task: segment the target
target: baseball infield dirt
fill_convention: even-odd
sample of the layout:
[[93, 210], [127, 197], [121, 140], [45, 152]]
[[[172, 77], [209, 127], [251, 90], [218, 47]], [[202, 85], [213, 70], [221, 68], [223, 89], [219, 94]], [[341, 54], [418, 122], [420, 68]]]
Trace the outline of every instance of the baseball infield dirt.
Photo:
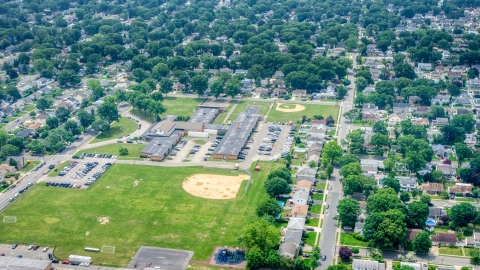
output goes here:
[[[277, 103], [276, 111], [287, 112], [297, 112], [305, 110], [305, 108], [303, 105], [295, 104], [287, 104]], [[280, 108], [281, 104], [282, 105], [283, 108]], [[288, 108], [285, 108], [286, 107]]]
[[196, 174], [186, 178], [182, 185], [185, 191], [195, 196], [203, 198], [214, 199], [231, 199], [235, 198], [238, 191], [242, 182], [242, 181], [250, 179], [248, 175], [244, 174], [237, 176], [214, 175], [208, 174]]

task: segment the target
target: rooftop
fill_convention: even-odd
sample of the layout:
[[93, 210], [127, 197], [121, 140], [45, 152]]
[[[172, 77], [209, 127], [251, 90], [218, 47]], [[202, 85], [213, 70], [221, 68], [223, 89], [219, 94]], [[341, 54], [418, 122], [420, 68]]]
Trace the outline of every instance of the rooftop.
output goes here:
[[19, 270], [19, 269], [24, 270], [40, 270], [48, 269], [49, 266], [51, 266], [51, 262], [47, 260], [41, 260], [25, 258], [18, 258], [14, 257], [0, 256], [0, 269], [8, 269], [10, 270], [14, 269]]
[[172, 134], [168, 137], [161, 137], [155, 138], [151, 141], [142, 149], [141, 153], [146, 153], [150, 156], [159, 157], [163, 158], [175, 143], [179, 140], [181, 134], [177, 132]]
[[209, 124], [213, 122], [213, 121], [219, 113], [219, 109], [217, 108], [211, 108], [199, 107], [191, 117], [188, 122], [200, 122], [205, 124]]

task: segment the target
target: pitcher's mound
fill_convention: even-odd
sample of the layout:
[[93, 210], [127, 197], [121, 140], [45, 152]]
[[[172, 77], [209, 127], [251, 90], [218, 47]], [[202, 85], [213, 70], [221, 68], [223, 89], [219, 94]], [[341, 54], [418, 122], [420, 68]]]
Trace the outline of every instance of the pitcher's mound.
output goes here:
[[277, 103], [276, 111], [287, 112], [297, 112], [305, 110], [305, 108], [303, 105], [295, 104], [287, 104]]
[[214, 199], [230, 199], [235, 198], [238, 191], [242, 182], [242, 181], [250, 179], [248, 175], [244, 174], [237, 176], [214, 175], [208, 174], [195, 174], [185, 179], [182, 185], [185, 191], [195, 196], [203, 198]]

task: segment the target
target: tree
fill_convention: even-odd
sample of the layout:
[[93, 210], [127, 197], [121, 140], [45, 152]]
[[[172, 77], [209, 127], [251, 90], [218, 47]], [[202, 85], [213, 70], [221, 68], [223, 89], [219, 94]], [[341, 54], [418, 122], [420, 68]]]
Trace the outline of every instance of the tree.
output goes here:
[[224, 85], [223, 80], [219, 79], [220, 80], [215, 80], [210, 86], [210, 90], [212, 95], [216, 98], [222, 94], [223, 94], [224, 90]]
[[91, 101], [95, 101], [102, 97], [104, 94], [104, 89], [101, 85], [100, 81], [98, 80], [90, 80], [88, 81], [87, 82], [87, 88], [91, 90], [92, 90], [92, 94], [90, 98]]
[[347, 261], [345, 260], [349, 260], [352, 255], [352, 250], [348, 247], [340, 247], [339, 252], [339, 256], [342, 260]]
[[285, 179], [278, 177], [273, 177], [275, 178], [268, 179], [265, 183], [265, 187], [267, 194], [268, 194], [273, 198], [274, 198], [278, 195], [282, 194], [286, 194], [290, 192], [292, 190], [291, 189], [288, 183]]
[[97, 112], [101, 119], [105, 120], [108, 124], [114, 121], [118, 121], [119, 117], [117, 105], [115, 103], [111, 102], [103, 102], [98, 108]]
[[12, 158], [10, 158], [9, 161], [9, 166], [17, 167], [18, 165], [16, 161]]
[[464, 141], [466, 137], [466, 132], [464, 128], [462, 127], [458, 127], [451, 124], [447, 124], [449, 125], [446, 125], [441, 128], [442, 136], [444, 143], [450, 145], [460, 142], [460, 143]]
[[59, 121], [60, 122], [62, 123], [67, 121], [70, 116], [70, 110], [64, 107], [59, 107], [55, 112], [55, 114]]
[[387, 176], [389, 177], [384, 178], [382, 182], [383, 182], [383, 187], [387, 187], [391, 188], [397, 193], [399, 192], [401, 187], [400, 184], [399, 180], [392, 176]]
[[460, 89], [457, 85], [451, 84], [450, 83], [447, 87], [447, 89], [450, 95], [453, 96], [459, 96], [460, 94]]
[[413, 241], [413, 245], [414, 249], [417, 254], [428, 254], [429, 251], [432, 246], [432, 243], [429, 232], [423, 231], [416, 235]]
[[425, 223], [429, 214], [429, 209], [427, 205], [423, 203], [418, 201], [414, 201], [408, 205], [407, 216], [407, 224], [411, 229], [411, 227], [416, 228], [423, 228], [425, 227]]
[[409, 193], [404, 191], [405, 192], [401, 192], [400, 196], [400, 200], [403, 202], [408, 202], [410, 199], [410, 195]]
[[79, 135], [81, 132], [80, 128], [78, 126], [77, 122], [73, 121], [74, 120], [70, 120], [65, 123], [64, 128], [67, 132], [69, 132], [74, 136]]
[[282, 211], [282, 208], [275, 199], [271, 198], [264, 201], [260, 204], [258, 206], [256, 210], [256, 212], [257, 216], [261, 217], [265, 215], [269, 215], [275, 217]]
[[421, 194], [420, 201], [423, 203], [427, 205], [431, 202], [431, 197], [429, 195], [423, 194], [422, 196]]
[[363, 175], [349, 175], [349, 176], [343, 179], [342, 183], [344, 187], [344, 194], [347, 195], [352, 195], [355, 193], [364, 192], [367, 197], [370, 195], [371, 191], [374, 191], [376, 188], [376, 181], [373, 179]]
[[375, 121], [373, 128], [373, 132], [378, 133], [380, 133], [384, 135], [388, 135], [388, 132], [386, 123], [383, 121], [377, 121], [376, 123]]
[[466, 145], [463, 143], [457, 142], [459, 143], [455, 143], [455, 150], [458, 160], [459, 168], [462, 165], [465, 159], [472, 157], [472, 152], [470, 148]]
[[104, 132], [110, 130], [110, 124], [104, 120], [100, 119], [101, 120], [95, 120], [92, 124], [92, 129], [98, 132]]
[[240, 83], [237, 79], [233, 78], [228, 81], [229, 82], [225, 85], [226, 93], [227, 95], [232, 97], [233, 99], [236, 95], [240, 94]]
[[152, 70], [152, 78], [153, 78], [158, 81], [160, 81], [162, 78], [163, 77], [167, 76], [170, 71], [170, 70], [167, 64], [162, 63], [158, 63]]
[[247, 264], [249, 269], [255, 269], [260, 267], [265, 264], [264, 252], [257, 247], [253, 247], [247, 251], [245, 255], [245, 259], [247, 260]]
[[370, 196], [367, 200], [367, 205], [366, 207], [367, 213], [385, 212], [392, 209], [404, 209], [404, 205], [398, 197], [396, 193], [393, 189], [389, 188], [385, 188], [381, 189], [378, 189], [376, 193]]
[[416, 78], [416, 74], [414, 70], [410, 64], [403, 62], [398, 64], [394, 67], [395, 74], [397, 78], [399, 78], [404, 77], [412, 80]]
[[360, 250], [358, 249], [360, 248], [354, 247], [350, 250], [352, 250], [352, 253], [356, 255], [359, 254]]
[[348, 92], [348, 88], [342, 85], [340, 85], [336, 87], [337, 97], [340, 100], [342, 100]]
[[129, 152], [127, 148], [121, 148], [119, 149], [119, 153], [121, 156], [125, 156], [129, 154]]
[[349, 143], [349, 152], [353, 154], [359, 153], [363, 148], [363, 144], [365, 143], [365, 140], [363, 135], [360, 130], [355, 130], [347, 134], [346, 138]]
[[65, 70], [60, 71], [56, 78], [61, 86], [71, 85], [71, 86], [79, 84], [81, 81], [80, 77], [73, 71], [64, 69]]
[[38, 140], [34, 140], [28, 145], [28, 149], [30, 149], [33, 153], [38, 154], [43, 154], [45, 149], [45, 145], [40, 141]]
[[356, 162], [360, 163], [360, 158], [358, 156], [351, 154], [346, 154], [341, 157], [340, 162], [341, 165], [344, 166], [350, 163], [356, 163]]
[[17, 147], [10, 144], [6, 144], [0, 148], [0, 153], [1, 157], [16, 156], [20, 154], [20, 149]]
[[328, 178], [329, 180], [334, 170], [333, 166], [332, 164], [328, 164], [325, 168], [325, 173], [327, 174]]
[[452, 125], [456, 127], [460, 127], [464, 129], [466, 133], [471, 133], [475, 131], [475, 126], [476, 122], [472, 114], [465, 114], [461, 115], [455, 115], [452, 119], [450, 123]]
[[290, 171], [286, 168], [284, 167], [280, 167], [282, 168], [278, 168], [268, 174], [270, 175], [267, 176], [267, 180], [269, 180], [276, 177], [279, 177], [286, 180], [287, 182], [291, 182], [291, 175]]
[[380, 133], [376, 133], [372, 136], [370, 144], [375, 146], [375, 150], [378, 156], [379, 155], [383, 155], [384, 151], [384, 147], [388, 147], [390, 144], [390, 140], [387, 135], [385, 135]]
[[348, 177], [350, 175], [359, 175], [362, 173], [362, 169], [360, 163], [350, 163], [346, 165], [345, 165], [340, 169], [339, 174], [344, 177]]
[[468, 225], [468, 223], [472, 222], [476, 220], [478, 215], [476, 209], [476, 207], [469, 203], [459, 203], [461, 204], [454, 205], [451, 209], [449, 213], [450, 222], [449, 226], [452, 228], [464, 227]]
[[368, 80], [363, 77], [357, 77], [355, 80], [356, 90], [360, 92], [361, 92], [366, 88], [368, 84]]
[[263, 220], [259, 220], [259, 221], [248, 224], [243, 232], [239, 241], [240, 246], [249, 249], [258, 248], [262, 251], [267, 251], [272, 249], [278, 245], [279, 240], [278, 231], [274, 226]]
[[339, 219], [342, 225], [343, 226], [347, 226], [353, 228], [357, 219], [361, 212], [359, 204], [359, 202], [352, 198], [345, 198], [341, 200], [340, 200], [338, 205], [337, 208], [339, 215]]
[[95, 116], [90, 113], [89, 113], [82, 109], [80, 109], [77, 114], [77, 116], [79, 120], [82, 127], [85, 128], [89, 127], [95, 120]]
[[197, 92], [199, 96], [203, 95], [205, 91], [208, 87], [208, 78], [203, 75], [195, 75], [191, 80], [190, 82], [191, 88]]
[[376, 248], [375, 248], [370, 251], [370, 257], [374, 260], [379, 262], [383, 262], [382, 253], [382, 251]]
[[51, 99], [44, 98], [42, 97], [37, 101], [36, 108], [42, 111], [44, 111], [49, 108], [53, 105], [53, 100]]
[[268, 253], [267, 257], [265, 259], [265, 265], [269, 266], [270, 267], [275, 268], [279, 266], [280, 262], [280, 255], [277, 250], [270, 250]]
[[363, 233], [366, 238], [370, 240], [371, 244], [375, 247], [382, 249], [397, 249], [398, 247], [406, 242], [407, 224], [406, 226], [405, 216], [401, 210], [396, 209], [392, 209], [385, 212], [378, 212], [368, 216], [365, 222]]
[[339, 145], [338, 145], [337, 141], [331, 141], [326, 144], [325, 145], [322, 151], [322, 164], [325, 166], [329, 163], [333, 165], [335, 163], [334, 162], [338, 161], [343, 154], [343, 150], [341, 146]]
[[470, 262], [471, 264], [476, 266], [480, 265], [480, 250], [479, 250], [475, 248], [469, 250], [469, 256], [471, 257]]
[[355, 109], [351, 109], [353, 110], [350, 110], [344, 113], [343, 116], [348, 119], [349, 119], [350, 122], [352, 122], [358, 117], [358, 113]]
[[52, 116], [51, 116], [46, 119], [46, 123], [50, 129], [54, 129], [58, 127], [59, 126], [59, 122], [57, 118]]
[[166, 97], [167, 95], [167, 94], [173, 90], [173, 81], [171, 79], [165, 78], [161, 80], [160, 85], [161, 92], [165, 94]]
[[8, 144], [10, 144], [17, 147], [18, 148], [20, 149], [18, 150], [23, 150], [25, 146], [24, 145], [24, 140], [18, 137], [13, 137], [8, 140]]

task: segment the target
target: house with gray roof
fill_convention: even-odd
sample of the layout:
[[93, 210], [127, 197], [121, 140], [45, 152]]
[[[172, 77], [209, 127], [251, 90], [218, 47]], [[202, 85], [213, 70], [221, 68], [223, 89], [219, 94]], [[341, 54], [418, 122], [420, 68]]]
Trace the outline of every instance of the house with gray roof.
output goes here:
[[289, 220], [287, 227], [288, 230], [298, 230], [303, 231], [305, 224], [305, 218], [293, 217], [292, 216]]
[[310, 192], [305, 190], [306, 189], [297, 189], [292, 196], [292, 202], [295, 204], [307, 205], [310, 201]]
[[418, 180], [414, 177], [411, 177], [395, 176], [396, 179], [399, 180], [402, 192], [403, 191], [410, 191], [418, 188], [417, 181]]
[[289, 259], [292, 259], [297, 255], [298, 251], [298, 245], [294, 243], [288, 242], [283, 242], [285, 243], [281, 243], [281, 244], [278, 251], [281, 257]]
[[288, 230], [285, 233], [284, 237], [283, 235], [283, 242], [289, 243], [293, 243], [298, 245], [302, 243], [302, 237], [303, 231], [295, 230]]
[[353, 259], [352, 265], [352, 269], [355, 270], [386, 270], [385, 263], [381, 263], [377, 261], [366, 260], [358, 259]]
[[296, 183], [297, 183], [301, 180], [307, 180], [311, 182], [314, 184], [316, 180], [316, 169], [308, 168], [301, 168], [296, 174]]

